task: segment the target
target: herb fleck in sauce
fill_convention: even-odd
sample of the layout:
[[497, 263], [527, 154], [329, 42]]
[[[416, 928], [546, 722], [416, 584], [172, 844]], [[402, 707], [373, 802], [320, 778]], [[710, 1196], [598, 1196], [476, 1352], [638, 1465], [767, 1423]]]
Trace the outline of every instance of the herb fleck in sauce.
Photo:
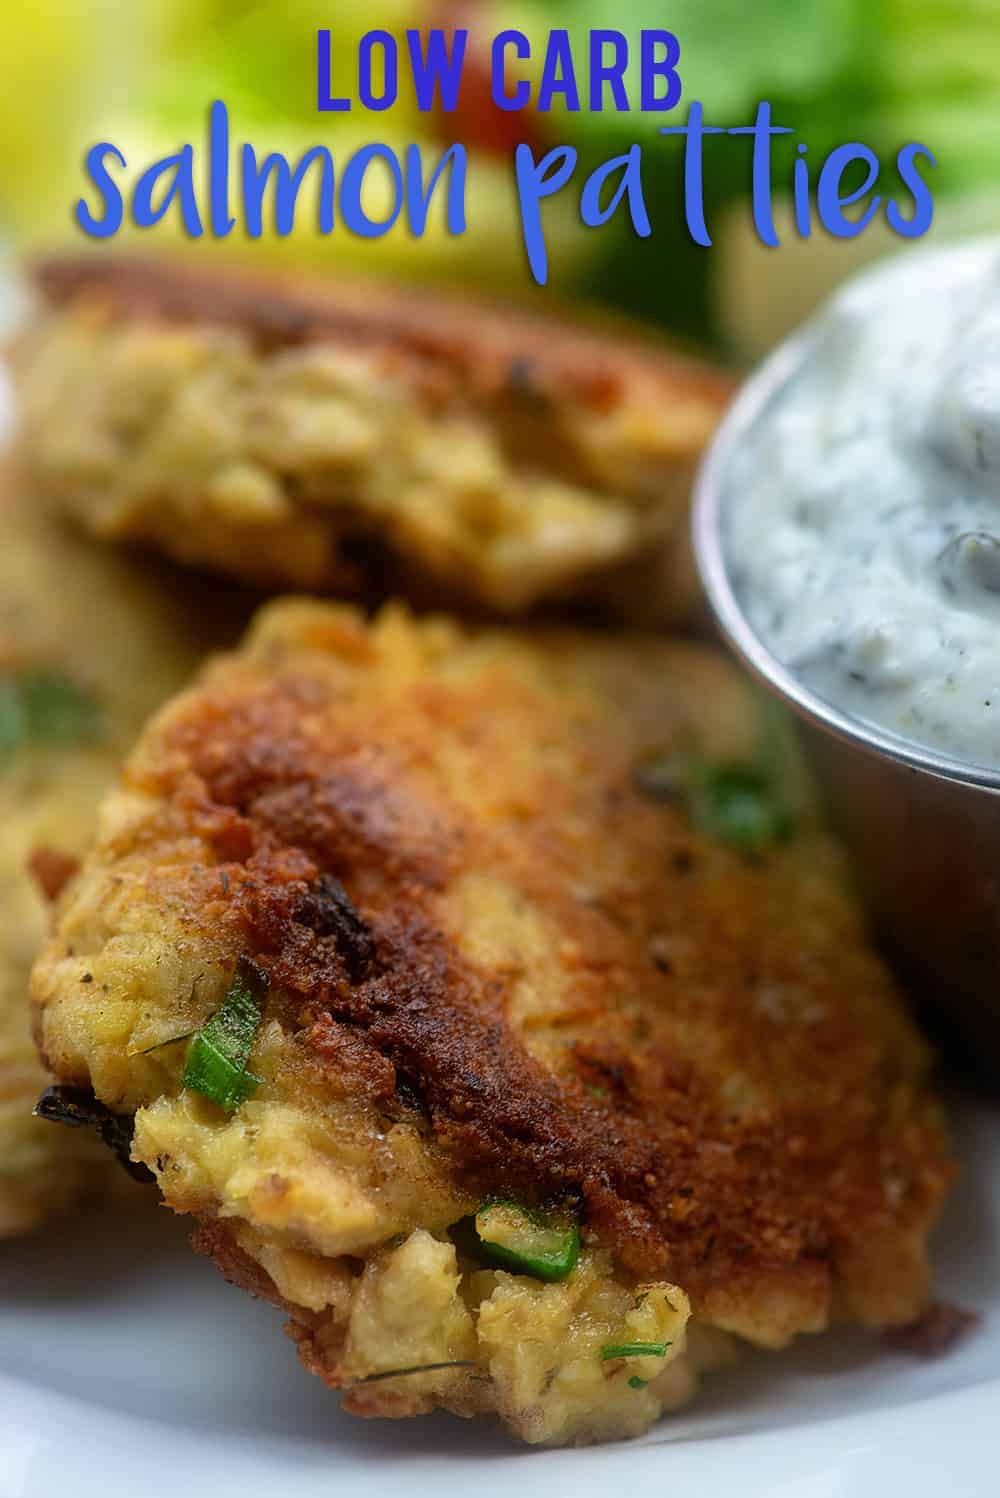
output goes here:
[[1000, 766], [1000, 651], [1000, 241], [979, 241], [945, 251], [911, 254], [869, 273], [839, 292], [805, 337], [803, 358], [769, 404], [730, 467], [726, 542], [734, 582], [750, 622], [766, 645], [812, 689], [841, 709], [963, 760]]

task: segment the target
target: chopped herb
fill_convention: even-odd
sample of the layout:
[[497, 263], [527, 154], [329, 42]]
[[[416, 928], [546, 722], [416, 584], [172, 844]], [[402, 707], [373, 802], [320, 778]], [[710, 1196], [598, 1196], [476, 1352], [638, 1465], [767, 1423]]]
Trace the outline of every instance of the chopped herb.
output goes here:
[[63, 673], [38, 669], [0, 675], [0, 756], [6, 756], [28, 744], [67, 746], [86, 741], [96, 736], [100, 726], [100, 708], [93, 698]]
[[90, 1089], [60, 1085], [54, 1085], [47, 1088], [40, 1097], [33, 1111], [38, 1118], [76, 1128], [89, 1127], [95, 1129], [105, 1146], [110, 1149], [127, 1173], [137, 1180], [147, 1183], [154, 1180], [153, 1173], [142, 1163], [131, 1160], [131, 1149], [134, 1127], [133, 1115], [115, 1114], [99, 1101]]
[[99, 728], [100, 712], [95, 700], [66, 676], [56, 672], [39, 670], [22, 674], [19, 684], [28, 722], [29, 735], [32, 740], [65, 745], [79, 742], [93, 737]]
[[261, 1020], [264, 994], [267, 984], [266, 976], [246, 959], [240, 959], [236, 974], [219, 1010], [194, 1036], [189, 1047], [182, 1085], [207, 1097], [228, 1112], [232, 1112], [256, 1092], [261, 1080], [247, 1070], [247, 1063]]
[[628, 1377], [628, 1386], [633, 1389], [642, 1389], [647, 1387], [649, 1381], [636, 1375]]
[[169, 1037], [138, 1050], [128, 1050], [127, 1055], [149, 1055], [160, 1049], [183, 1040], [189, 1039], [198, 1032], [189, 1030]]
[[20, 691], [16, 681], [9, 676], [2, 676], [0, 680], [0, 756], [5, 757], [17, 750], [27, 737], [28, 731], [27, 719]]
[[697, 775], [691, 788], [690, 803], [692, 818], [701, 829], [745, 853], [757, 853], [789, 838], [792, 828], [791, 820], [770, 777], [751, 763], [732, 762], [703, 768]]
[[746, 853], [753, 854], [788, 838], [793, 825], [779, 793], [776, 776], [764, 768], [764, 759], [709, 764], [690, 754], [662, 752], [649, 756], [633, 768], [633, 780], [637, 790], [649, 799], [663, 804], [678, 803], [685, 807], [692, 821], [704, 832]]
[[475, 1231], [480, 1252], [490, 1261], [513, 1272], [528, 1274], [547, 1281], [557, 1281], [567, 1278], [576, 1264], [580, 1248], [579, 1228], [575, 1225], [565, 1226], [553, 1223], [540, 1214], [511, 1202], [491, 1202], [481, 1206], [475, 1217]]
[[672, 1344], [668, 1342], [633, 1342], [635, 1343], [607, 1344], [600, 1349], [600, 1357], [602, 1361], [607, 1361], [621, 1358], [644, 1357], [664, 1357], [667, 1349]]
[[353, 1387], [358, 1384], [364, 1384], [402, 1376], [406, 1376], [463, 1367], [475, 1367], [475, 1361], [471, 1359], [454, 1360], [417, 1365], [372, 1373], [352, 1382], [348, 1387]]

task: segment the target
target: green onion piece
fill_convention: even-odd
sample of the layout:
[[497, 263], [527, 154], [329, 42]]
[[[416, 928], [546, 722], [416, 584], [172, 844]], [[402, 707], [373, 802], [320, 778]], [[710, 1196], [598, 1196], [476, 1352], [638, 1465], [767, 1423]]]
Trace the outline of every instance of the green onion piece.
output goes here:
[[188, 1052], [183, 1081], [184, 1086], [205, 1096], [228, 1112], [233, 1112], [257, 1090], [261, 1080], [247, 1070], [237, 1068], [208, 1041], [202, 1032], [194, 1037]]
[[137, 1051], [128, 1050], [128, 1055], [147, 1055], [180, 1041], [189, 1039], [198, 1032], [190, 1030], [167, 1038]]
[[46, 670], [32, 670], [0, 675], [0, 758], [9, 756], [30, 743], [67, 746], [94, 738], [100, 726], [100, 708], [90, 696], [63, 674]]
[[27, 737], [28, 725], [21, 694], [16, 682], [11, 677], [0, 677], [0, 756], [7, 756], [15, 752]]
[[19, 686], [13, 677], [0, 677], [0, 762], [9, 759], [26, 743], [28, 736], [28, 722]]
[[233, 1112], [257, 1090], [261, 1080], [245, 1069], [261, 1019], [266, 978], [253, 964], [241, 958], [236, 974], [219, 1010], [194, 1036], [188, 1050], [182, 1086], [202, 1094], [229, 1112]]
[[704, 768], [697, 774], [691, 789], [691, 811], [696, 824], [707, 833], [746, 853], [758, 853], [789, 838], [792, 830], [791, 818], [781, 804], [773, 783], [767, 775], [751, 764], [730, 763]]
[[538, 1214], [513, 1202], [490, 1202], [480, 1207], [475, 1217], [475, 1229], [480, 1249], [488, 1260], [515, 1273], [528, 1274], [547, 1281], [558, 1281], [566, 1278], [575, 1266], [580, 1252], [580, 1235], [577, 1227], [554, 1224]]
[[647, 757], [633, 768], [633, 781], [637, 790], [648, 799], [661, 803], [676, 802], [686, 805], [690, 817], [701, 830], [747, 854], [756, 854], [790, 837], [793, 823], [779, 793], [777, 779], [761, 760], [733, 761], [711, 765], [694, 756], [671, 752], [658, 752]]
[[352, 1381], [347, 1387], [351, 1387], [399, 1377], [458, 1368], [475, 1367], [475, 1361], [471, 1359], [456, 1359], [445, 1361], [411, 1366], [375, 1372]]
[[642, 1389], [647, 1387], [649, 1381], [636, 1375], [628, 1377], [628, 1386], [633, 1389]]
[[634, 1342], [636, 1343], [608, 1344], [602, 1347], [600, 1351], [600, 1357], [602, 1361], [606, 1361], [621, 1358], [644, 1357], [664, 1357], [667, 1349], [672, 1344], [668, 1342]]
[[95, 737], [100, 725], [100, 709], [94, 699], [64, 674], [52, 671], [36, 670], [20, 674], [18, 682], [27, 725], [27, 736], [31, 741], [60, 745], [75, 744]]

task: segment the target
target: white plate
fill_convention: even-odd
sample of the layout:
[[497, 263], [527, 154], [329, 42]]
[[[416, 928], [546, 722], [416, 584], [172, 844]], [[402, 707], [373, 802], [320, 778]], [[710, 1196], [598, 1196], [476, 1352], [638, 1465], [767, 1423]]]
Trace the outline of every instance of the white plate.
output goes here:
[[356, 1421], [340, 1413], [336, 1398], [300, 1369], [277, 1312], [226, 1286], [210, 1264], [187, 1251], [185, 1224], [159, 1211], [60, 1223], [41, 1236], [0, 1246], [0, 1498], [212, 1498], [309, 1498], [362, 1492], [375, 1498], [440, 1498], [441, 1492], [510, 1498], [525, 1487], [553, 1497], [604, 1498], [623, 1489], [689, 1498], [883, 1498], [887, 1490], [911, 1498], [941, 1498], [942, 1486], [962, 1498], [994, 1498], [1000, 1488], [996, 1450], [1000, 1403], [1000, 1110], [968, 1102], [958, 1109], [958, 1145], [964, 1171], [935, 1244], [940, 1295], [983, 1312], [983, 1325], [949, 1356], [926, 1363], [886, 1350], [872, 1337], [850, 1332], [807, 1339], [782, 1354], [749, 1353], [735, 1369], [709, 1380], [691, 1411], [665, 1419], [642, 1441], [580, 1451], [541, 1452], [515, 1447], [493, 1426], [441, 1416], [397, 1423]]

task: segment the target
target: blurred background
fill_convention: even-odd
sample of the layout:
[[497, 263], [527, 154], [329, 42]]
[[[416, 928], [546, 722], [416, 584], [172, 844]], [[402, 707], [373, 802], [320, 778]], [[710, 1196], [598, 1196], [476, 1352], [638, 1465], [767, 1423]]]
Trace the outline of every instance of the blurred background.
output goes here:
[[[230, 108], [233, 140], [296, 157], [312, 144], [328, 144], [336, 158], [371, 140], [440, 148], [457, 138], [470, 147], [467, 234], [453, 239], [436, 223], [417, 241], [400, 222], [380, 241], [360, 241], [340, 231], [325, 239], [303, 221], [287, 240], [229, 237], [224, 246], [175, 240], [187, 254], [239, 253], [322, 269], [363, 267], [390, 275], [465, 282], [537, 297], [588, 299], [742, 360], [756, 357], [859, 263], [902, 245], [878, 220], [854, 241], [836, 241], [819, 229], [803, 241], [787, 230], [778, 200], [779, 252], [759, 245], [749, 216], [750, 144], [726, 138], [706, 149], [705, 200], [714, 250], [698, 250], [688, 239], [682, 211], [683, 143], [657, 135], [658, 117], [632, 115], [503, 115], [489, 104], [487, 73], [476, 83], [476, 40], [513, 25], [535, 38], [560, 25], [582, 36], [590, 27], [668, 26], [681, 38], [684, 99], [702, 98], [709, 123], [748, 124], [759, 98], [772, 100], [775, 122], [795, 126], [814, 160], [842, 141], [864, 140], [889, 164], [902, 143], [919, 139], [936, 153], [934, 239], [1000, 227], [1000, 181], [994, 165], [1000, 108], [1000, 0], [672, 0], [340, 0], [40, 0], [29, 5], [8, 2], [0, 8], [0, 234], [15, 251], [84, 239], [71, 220], [72, 204], [83, 190], [82, 153], [100, 138], [115, 142], [128, 158], [130, 173], [184, 142], [204, 143], [208, 105], [221, 97]], [[334, 85], [352, 91], [356, 39], [375, 24], [401, 34], [410, 26], [463, 25], [472, 33], [462, 109], [437, 119], [416, 113], [402, 79], [402, 102], [385, 114], [320, 115], [315, 108], [315, 30], [331, 26], [336, 38]], [[644, 183], [654, 234], [640, 242], [626, 225], [586, 231], [569, 192], [544, 210], [551, 260], [550, 287], [539, 293], [529, 281], [517, 222], [510, 152], [519, 138], [541, 147], [569, 141], [581, 151], [581, 171], [638, 140], [644, 148]], [[793, 145], [775, 152], [775, 183], [789, 183]], [[136, 237], [162, 249], [166, 224]]]

